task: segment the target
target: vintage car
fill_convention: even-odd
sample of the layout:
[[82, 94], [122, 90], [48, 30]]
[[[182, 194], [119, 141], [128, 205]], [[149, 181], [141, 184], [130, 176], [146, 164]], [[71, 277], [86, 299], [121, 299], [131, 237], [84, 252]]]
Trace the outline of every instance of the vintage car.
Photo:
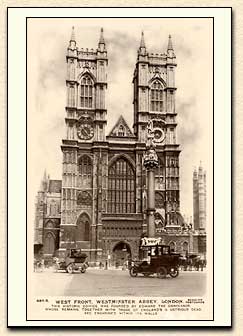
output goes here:
[[58, 256], [54, 258], [54, 267], [55, 271], [64, 270], [70, 274], [74, 272], [74, 271], [78, 271], [82, 273], [85, 273], [87, 268], [88, 268], [88, 264], [86, 261], [87, 255], [84, 253], [79, 249], [70, 249], [66, 251], [64, 256]]
[[161, 245], [158, 241], [149, 240], [152, 241], [145, 244], [141, 244], [139, 253], [143, 260], [133, 262], [131, 267], [129, 271], [131, 277], [136, 277], [140, 273], [145, 276], [149, 276], [155, 274], [156, 274], [158, 278], [164, 278], [169, 274], [172, 278], [176, 278], [179, 275], [180, 255], [170, 251], [170, 246], [165, 245]]

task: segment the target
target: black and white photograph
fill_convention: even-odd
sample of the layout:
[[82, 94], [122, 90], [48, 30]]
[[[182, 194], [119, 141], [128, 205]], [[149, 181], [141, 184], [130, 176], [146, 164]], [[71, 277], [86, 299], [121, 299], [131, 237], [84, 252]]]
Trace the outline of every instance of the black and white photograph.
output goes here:
[[34, 289], [35, 295], [94, 296], [164, 297], [193, 296], [200, 297], [206, 294], [208, 265], [207, 242], [207, 222], [214, 226], [207, 213], [212, 206], [212, 195], [207, 187], [207, 174], [212, 174], [212, 120], [213, 116], [212, 95], [212, 35], [213, 19], [121, 19], [115, 20], [69, 19], [55, 19], [29, 19], [27, 23], [29, 91], [28, 118], [30, 176], [35, 176], [36, 186], [35, 204], [28, 203], [35, 210], [32, 226], [34, 237]]
[[27, 321], [164, 321], [213, 321], [214, 317], [214, 81], [214, 17], [166, 17], [27, 17], [26, 22], [26, 148], [27, 189], [26, 258]]

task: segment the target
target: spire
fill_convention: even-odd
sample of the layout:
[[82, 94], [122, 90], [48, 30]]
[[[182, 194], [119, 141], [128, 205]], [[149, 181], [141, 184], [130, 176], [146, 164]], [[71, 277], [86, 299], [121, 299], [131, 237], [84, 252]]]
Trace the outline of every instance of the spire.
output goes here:
[[41, 191], [45, 192], [47, 189], [47, 174], [46, 169], [45, 169], [43, 177], [41, 184], [41, 189], [40, 187]]
[[72, 53], [75, 49], [77, 49], [76, 45], [75, 34], [74, 29], [74, 25], [72, 28], [71, 37], [69, 43], [68, 49], [71, 50]]
[[167, 51], [172, 50], [173, 52], [173, 48], [171, 35], [169, 35], [169, 37]]
[[168, 44], [167, 50], [167, 54], [169, 58], [174, 58], [176, 57], [174, 51], [172, 42], [172, 38], [171, 35], [169, 35]]
[[144, 36], [144, 32], [142, 31], [141, 37], [140, 48], [146, 48], [145, 45]]
[[74, 26], [72, 26], [72, 30], [71, 37], [70, 41], [76, 41], [75, 36]]
[[144, 32], [142, 31], [141, 35], [141, 39], [139, 48], [138, 50], [138, 54], [143, 55], [147, 54], [146, 53], [146, 49], [144, 36]]
[[105, 42], [103, 34], [103, 28], [101, 28], [100, 35], [99, 44], [105, 44]]
[[98, 49], [100, 52], [104, 52], [106, 48], [105, 47], [105, 41], [103, 33], [103, 31], [104, 33], [103, 28], [101, 28], [99, 41], [98, 45]]

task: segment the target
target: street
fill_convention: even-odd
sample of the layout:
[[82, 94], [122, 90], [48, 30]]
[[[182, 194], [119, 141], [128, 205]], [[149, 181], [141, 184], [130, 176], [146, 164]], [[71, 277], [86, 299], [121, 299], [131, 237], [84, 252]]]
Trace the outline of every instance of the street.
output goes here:
[[88, 268], [85, 274], [76, 273], [71, 275], [65, 272], [60, 272], [56, 273], [49, 269], [38, 273], [33, 273], [31, 284], [34, 294], [40, 296], [127, 296], [158, 296], [162, 297], [181, 296], [201, 296], [205, 294], [207, 271], [181, 271], [178, 277], [173, 279], [169, 276], [165, 279], [160, 279], [155, 276], [145, 277], [141, 274], [134, 278], [130, 277], [128, 270], [124, 271], [117, 269], [102, 270], [94, 268]]

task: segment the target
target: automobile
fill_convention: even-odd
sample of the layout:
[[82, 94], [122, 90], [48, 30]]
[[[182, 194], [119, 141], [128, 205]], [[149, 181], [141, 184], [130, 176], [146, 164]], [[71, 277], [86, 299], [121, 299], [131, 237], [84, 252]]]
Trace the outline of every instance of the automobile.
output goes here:
[[145, 276], [149, 276], [155, 274], [156, 274], [158, 278], [162, 279], [169, 275], [173, 278], [178, 277], [179, 273], [179, 268], [181, 255], [173, 252], [170, 250], [170, 246], [160, 244], [159, 240], [151, 239], [146, 244], [142, 243], [139, 249], [139, 253], [142, 258], [142, 260], [132, 262], [132, 265], [129, 271], [131, 277], [136, 277], [140, 273]]
[[80, 250], [82, 249], [68, 249], [63, 257], [58, 256], [54, 258], [54, 268], [56, 272], [60, 270], [64, 270], [69, 273], [71, 274], [76, 271], [78, 271], [81, 273], [85, 273], [88, 267], [88, 263], [86, 260], [87, 256], [88, 255]]

